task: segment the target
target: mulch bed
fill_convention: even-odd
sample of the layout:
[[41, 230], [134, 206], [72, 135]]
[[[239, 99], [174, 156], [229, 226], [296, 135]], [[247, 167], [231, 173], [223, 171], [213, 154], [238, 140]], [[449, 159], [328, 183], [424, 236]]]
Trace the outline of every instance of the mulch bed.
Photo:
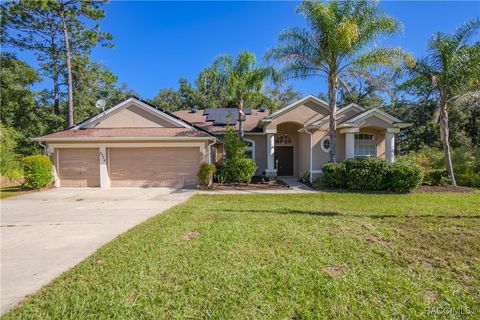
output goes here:
[[254, 177], [251, 183], [213, 183], [211, 189], [212, 190], [288, 190], [289, 186], [284, 182], [280, 180], [272, 181], [265, 181], [265, 182], [258, 178]]
[[466, 187], [449, 185], [441, 186], [434, 186], [422, 185], [415, 189], [414, 192], [427, 193], [449, 192], [456, 192], [463, 193], [472, 192], [473, 190], [472, 188]]

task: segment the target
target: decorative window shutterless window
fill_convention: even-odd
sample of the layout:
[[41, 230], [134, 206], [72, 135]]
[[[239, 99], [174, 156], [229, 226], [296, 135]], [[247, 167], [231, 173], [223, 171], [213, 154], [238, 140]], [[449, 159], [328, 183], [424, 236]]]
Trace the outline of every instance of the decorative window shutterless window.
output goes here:
[[330, 150], [330, 137], [328, 136], [326, 136], [322, 138], [320, 143], [321, 149], [325, 152], [329, 152]]
[[359, 158], [372, 157], [376, 157], [377, 153], [377, 148], [376, 139], [375, 135], [371, 134], [362, 133], [360, 134], [356, 134], [355, 137], [355, 143], [354, 156]]
[[275, 140], [275, 144], [291, 144], [292, 142], [291, 138], [290, 137], [287, 133], [282, 134], [276, 135]]

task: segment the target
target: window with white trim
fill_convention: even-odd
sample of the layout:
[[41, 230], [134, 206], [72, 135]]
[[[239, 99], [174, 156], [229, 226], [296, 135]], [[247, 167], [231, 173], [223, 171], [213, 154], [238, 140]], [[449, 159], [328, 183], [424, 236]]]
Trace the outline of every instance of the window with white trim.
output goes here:
[[292, 142], [291, 137], [286, 133], [282, 134], [280, 134], [276, 135], [275, 140], [275, 144], [291, 144]]
[[330, 150], [330, 137], [328, 136], [322, 138], [320, 143], [321, 149], [325, 152], [329, 152]]
[[255, 142], [254, 140], [244, 139], [245, 145], [245, 153], [246, 157], [251, 158], [249, 159], [255, 160]]
[[358, 158], [377, 157], [377, 148], [376, 139], [375, 135], [366, 133], [361, 133], [359, 134], [355, 134], [355, 141], [354, 156]]
[[354, 152], [355, 152], [354, 156], [358, 158], [376, 157], [376, 144], [357, 144], [356, 143]]

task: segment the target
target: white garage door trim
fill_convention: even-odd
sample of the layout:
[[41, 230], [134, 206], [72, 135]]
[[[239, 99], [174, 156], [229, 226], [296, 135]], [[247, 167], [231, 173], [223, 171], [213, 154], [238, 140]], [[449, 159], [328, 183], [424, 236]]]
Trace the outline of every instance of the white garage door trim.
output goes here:
[[[134, 148], [157, 147], [184, 147], [189, 148], [194, 147], [198, 147], [203, 158], [202, 161], [205, 161], [206, 155], [205, 151], [206, 149], [205, 142], [185, 142], [171, 143], [160, 142], [156, 143], [70, 143], [58, 143], [48, 144], [47, 151], [49, 155], [53, 154], [55, 149], [68, 148], [99, 148], [99, 156], [101, 157], [100, 164], [100, 188], [106, 188], [110, 186], [108, 170], [105, 160], [101, 155], [106, 148]], [[60, 180], [56, 173], [55, 165], [53, 169], [54, 173], [55, 186], [60, 187]]]
[[154, 187], [167, 186], [171, 187], [188, 186], [195, 186], [198, 184], [197, 173], [203, 156], [198, 147], [183, 147], [171, 148], [157, 147], [135, 148], [114, 148], [107, 148], [107, 153], [110, 182], [112, 187]]

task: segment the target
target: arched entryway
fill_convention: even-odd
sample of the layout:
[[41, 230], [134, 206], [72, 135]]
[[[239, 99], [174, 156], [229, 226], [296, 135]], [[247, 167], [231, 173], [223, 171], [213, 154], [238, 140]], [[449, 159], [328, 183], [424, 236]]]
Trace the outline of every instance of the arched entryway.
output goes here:
[[298, 169], [298, 159], [297, 155], [298, 149], [298, 131], [301, 127], [300, 125], [292, 122], [285, 122], [277, 125], [277, 131], [275, 135], [274, 159], [275, 163], [275, 167], [278, 176], [295, 176]]

